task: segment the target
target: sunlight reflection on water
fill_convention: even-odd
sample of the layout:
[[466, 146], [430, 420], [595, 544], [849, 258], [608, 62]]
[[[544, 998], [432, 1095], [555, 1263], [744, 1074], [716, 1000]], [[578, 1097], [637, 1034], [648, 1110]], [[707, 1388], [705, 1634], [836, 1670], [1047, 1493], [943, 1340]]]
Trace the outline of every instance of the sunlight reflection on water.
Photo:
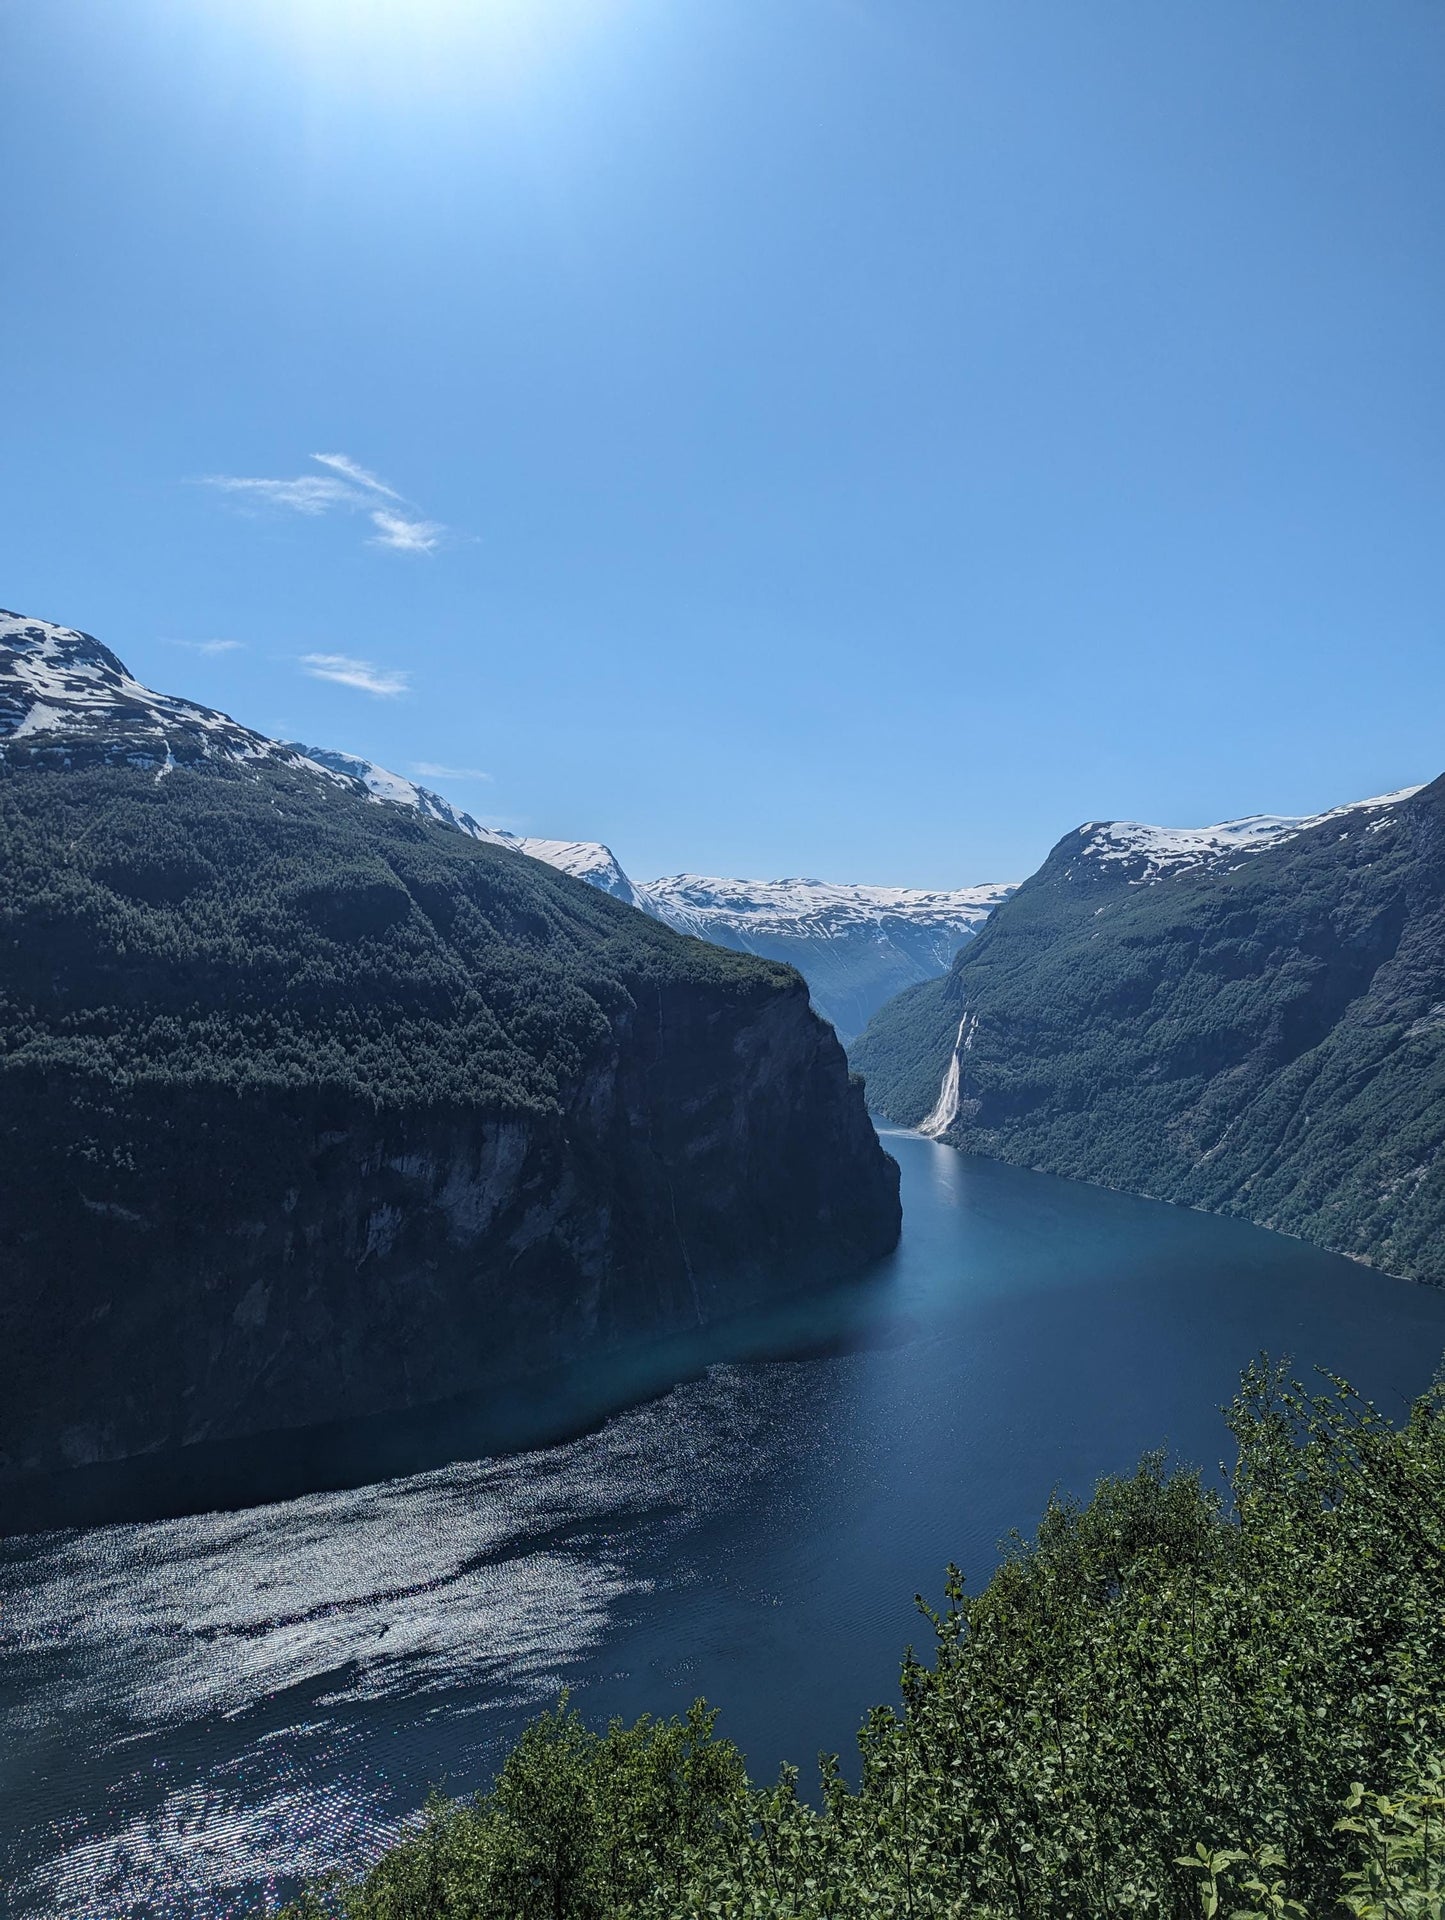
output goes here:
[[[405, 1702], [393, 1731], [409, 1751], [438, 1711], [455, 1718], [537, 1707], [601, 1643], [621, 1599], [654, 1591], [653, 1556], [668, 1560], [674, 1585], [689, 1578], [682, 1538], [705, 1515], [779, 1458], [765, 1380], [725, 1367], [562, 1447], [252, 1510], [11, 1541], [0, 1564], [8, 1744], [47, 1748], [83, 1727], [93, 1743], [89, 1769], [109, 1775], [103, 1801], [90, 1814], [57, 1823], [51, 1857], [22, 1875], [16, 1912], [111, 1916], [147, 1899], [153, 1911], [229, 1911], [204, 1904], [209, 1889], [264, 1882], [370, 1852], [397, 1819], [384, 1783], [368, 1785], [356, 1708]], [[184, 1728], [198, 1736], [163, 1754], [146, 1735]], [[6, 1799], [26, 1798], [26, 1781], [11, 1776]], [[30, 1814], [43, 1820], [47, 1795], [37, 1791]]]

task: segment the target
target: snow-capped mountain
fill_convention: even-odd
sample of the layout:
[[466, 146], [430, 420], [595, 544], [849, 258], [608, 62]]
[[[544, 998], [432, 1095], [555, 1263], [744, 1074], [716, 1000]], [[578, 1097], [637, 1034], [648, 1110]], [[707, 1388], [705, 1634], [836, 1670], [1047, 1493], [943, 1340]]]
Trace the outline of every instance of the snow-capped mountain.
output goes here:
[[435, 793], [360, 756], [295, 742], [285, 743], [289, 751], [328, 771], [362, 784], [372, 799], [389, 804], [411, 808], [442, 824], [454, 827], [474, 838], [498, 844], [515, 844], [516, 836], [484, 826], [472, 816]]
[[846, 1041], [862, 1031], [875, 1010], [903, 988], [944, 974], [956, 953], [1014, 888], [1010, 883], [996, 883], [948, 892], [835, 883], [805, 877], [771, 881], [726, 879], [686, 874], [638, 885], [639, 903], [675, 928], [713, 942], [795, 965], [808, 980], [815, 1005]]
[[356, 789], [377, 804], [406, 807], [442, 825], [550, 864], [692, 936], [795, 965], [809, 982], [815, 1004], [846, 1040], [861, 1031], [877, 1007], [904, 987], [943, 974], [958, 949], [1013, 889], [1007, 883], [940, 892], [807, 880], [758, 881], [679, 875], [647, 883], [634, 883], [605, 844], [517, 835], [485, 825], [442, 796], [359, 755], [265, 736], [217, 711], [150, 689], [135, 679], [119, 659], [92, 636], [47, 622], [0, 612], [0, 756], [16, 745], [67, 765], [98, 759], [168, 769], [209, 759], [275, 763]]
[[268, 737], [218, 711], [155, 691], [135, 679], [117, 656], [91, 635], [8, 612], [0, 612], [0, 754], [12, 743], [71, 765], [95, 758], [156, 766], [159, 771], [208, 759], [279, 764], [360, 789], [378, 803], [406, 807], [469, 835], [541, 859], [637, 905], [631, 884], [609, 849], [595, 844], [527, 837], [488, 827], [445, 798], [361, 756]]
[[802, 935], [833, 937], [859, 924], [874, 927], [895, 916], [948, 938], [956, 933], [976, 930], [986, 917], [1014, 889], [1011, 883], [989, 884], [949, 892], [829, 882], [817, 879], [742, 880], [684, 874], [640, 884], [639, 891], [655, 914], [680, 930], [715, 939], [715, 929], [726, 928], [741, 936]]
[[943, 977], [884, 1006], [851, 1052], [875, 1110], [972, 1152], [1197, 1207], [1233, 1213], [1427, 1282], [1445, 1282], [1445, 779], [1302, 816], [1257, 816], [1192, 830], [1093, 821], [1069, 832]]
[[1105, 868], [1127, 868], [1131, 884], [1147, 884], [1186, 870], [1227, 868], [1243, 858], [1288, 841], [1331, 820], [1357, 814], [1379, 814], [1411, 798], [1422, 789], [1412, 786], [1381, 796], [1339, 806], [1312, 816], [1255, 815], [1198, 828], [1170, 828], [1125, 821], [1089, 822], [1078, 830], [1081, 853]]
[[[267, 738], [214, 710], [153, 691], [136, 681], [119, 659], [91, 635], [0, 610], [0, 751], [23, 740], [28, 752], [52, 755], [64, 765], [98, 759], [166, 767], [209, 759], [240, 761], [267, 760], [289, 766], [304, 764], [300, 749]], [[318, 766], [317, 776], [334, 777]]]
[[610, 848], [601, 843], [581, 841], [565, 841], [525, 836], [505, 836], [508, 842], [518, 850], [585, 881], [591, 885], [645, 911], [652, 911], [640, 890], [627, 875]]

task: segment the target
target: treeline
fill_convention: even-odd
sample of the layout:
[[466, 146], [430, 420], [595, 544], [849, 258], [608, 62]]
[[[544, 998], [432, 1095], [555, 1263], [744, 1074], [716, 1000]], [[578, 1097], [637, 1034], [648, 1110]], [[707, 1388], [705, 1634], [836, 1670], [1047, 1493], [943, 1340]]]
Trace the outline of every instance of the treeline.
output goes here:
[[927, 1662], [905, 1657], [899, 1705], [874, 1709], [861, 1728], [858, 1784], [825, 1758], [816, 1807], [800, 1796], [795, 1771], [758, 1790], [701, 1703], [683, 1720], [590, 1731], [566, 1702], [525, 1731], [490, 1791], [464, 1803], [433, 1802], [419, 1827], [359, 1879], [323, 1882], [285, 1910], [289, 1920], [703, 1920], [812, 1920], [873, 1915], [890, 1920], [1182, 1920], [1199, 1914], [1306, 1920], [1337, 1914], [1419, 1920], [1445, 1911], [1445, 1461], [1445, 1390], [1431, 1392], [1397, 1431], [1341, 1383], [1315, 1396], [1262, 1365], [1248, 1371], [1229, 1418], [1239, 1452], [1224, 1495], [1150, 1457], [1132, 1477], [1103, 1482], [1088, 1505], [1051, 1504], [1033, 1543], [1017, 1542], [982, 1593], [969, 1596], [952, 1570]]

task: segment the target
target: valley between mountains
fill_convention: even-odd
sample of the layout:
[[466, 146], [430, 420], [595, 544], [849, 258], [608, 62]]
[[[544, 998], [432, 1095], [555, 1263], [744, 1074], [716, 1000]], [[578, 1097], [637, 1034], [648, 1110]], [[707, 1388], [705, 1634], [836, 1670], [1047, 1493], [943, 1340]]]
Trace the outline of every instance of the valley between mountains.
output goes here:
[[605, 844], [515, 835], [485, 826], [446, 800], [361, 758], [297, 743], [293, 751], [336, 773], [359, 781], [376, 800], [413, 807], [476, 838], [507, 846], [565, 871], [680, 931], [728, 948], [796, 966], [807, 980], [814, 1005], [847, 1045], [897, 992], [941, 975], [959, 950], [975, 936], [993, 910], [1015, 890], [1013, 883], [987, 883], [951, 891], [828, 882], [809, 878], [754, 880], [682, 874], [647, 882], [634, 881]]
[[[0, 1500], [17, 1530], [0, 1559], [16, 1806], [0, 1861], [21, 1915], [268, 1911], [322, 1873], [289, 1914], [433, 1912], [437, 1876], [475, 1911], [513, 1920], [533, 1871], [512, 1843], [549, 1820], [578, 1862], [563, 1913], [596, 1916], [623, 1860], [641, 1912], [679, 1912], [659, 1885], [652, 1785], [612, 1818], [621, 1752], [668, 1782], [679, 1741], [727, 1792], [707, 1817], [711, 1853], [664, 1838], [661, 1856], [697, 1911], [905, 1912], [915, 1857], [981, 1911], [1093, 1911], [1056, 1767], [1063, 1740], [1084, 1779], [1121, 1782], [1099, 1829], [1162, 1915], [1193, 1910], [1190, 1835], [1236, 1837], [1259, 1795], [1261, 1727], [1294, 1852], [1325, 1887], [1348, 1781], [1412, 1779], [1387, 1687], [1439, 1669], [1438, 1421], [1424, 1402], [1401, 1437], [1348, 1401], [1333, 1410], [1257, 1370], [1235, 1404], [1237, 1520], [1188, 1472], [1103, 1480], [1093, 1505], [1049, 1504], [1037, 1542], [937, 1620], [936, 1667], [904, 1666], [904, 1706], [869, 1716], [859, 1791], [828, 1772], [822, 1805], [745, 1786], [743, 1758], [702, 1719], [623, 1721], [725, 1696], [752, 1766], [849, 1738], [858, 1692], [885, 1692], [915, 1592], [957, 1551], [988, 1573], [997, 1539], [1071, 1474], [1070, 1493], [1166, 1433], [1193, 1459], [1218, 1443], [1205, 1415], [1258, 1344], [1411, 1397], [1428, 1383], [1445, 1313], [1445, 1263], [1445, 780], [1305, 818], [1258, 817], [1194, 830], [1094, 821], [1068, 834], [1024, 884], [933, 892], [806, 880], [632, 879], [605, 846], [505, 835], [369, 760], [261, 735], [217, 711], [146, 688], [88, 635], [13, 615], [0, 625], [0, 1043]], [[817, 1904], [775, 1903], [757, 1835], [783, 1824]], [[901, 1781], [945, 1813], [891, 1853], [877, 1837], [906, 1831]], [[1009, 1819], [980, 1827], [967, 1783], [1000, 1780]], [[1025, 1910], [1006, 1854], [1017, 1832], [1039, 1862]], [[531, 1718], [575, 1682], [604, 1737], [570, 1714]], [[417, 1812], [438, 1774], [481, 1797]], [[505, 1422], [517, 1403], [542, 1413], [545, 1446]], [[981, 1731], [953, 1754], [961, 1698]], [[1245, 1756], [1223, 1795], [1214, 1756]]]

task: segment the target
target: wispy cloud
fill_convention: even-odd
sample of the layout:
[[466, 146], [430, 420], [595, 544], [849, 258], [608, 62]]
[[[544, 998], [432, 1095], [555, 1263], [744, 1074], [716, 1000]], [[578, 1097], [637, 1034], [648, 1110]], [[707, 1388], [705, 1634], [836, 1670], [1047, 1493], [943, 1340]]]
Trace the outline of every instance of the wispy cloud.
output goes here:
[[289, 479], [211, 475], [203, 483], [258, 505], [289, 509], [308, 516], [318, 516], [338, 507], [356, 507], [365, 504], [365, 498], [353, 487], [334, 477], [305, 475]]
[[243, 508], [285, 510], [313, 519], [336, 511], [367, 514], [375, 530], [368, 544], [399, 553], [432, 554], [444, 541], [449, 530], [441, 523], [421, 517], [409, 501], [370, 470], [343, 453], [315, 453], [309, 458], [327, 471], [279, 478], [217, 474], [206, 476], [202, 483], [223, 493]]
[[489, 772], [473, 768], [456, 767], [430, 762], [412, 763], [411, 770], [417, 777], [490, 782], [493, 777]]
[[204, 655], [217, 655], [244, 649], [245, 643], [232, 639], [213, 639], [203, 640], [171, 639], [165, 643]]
[[397, 499], [401, 497], [375, 474], [344, 454], [338, 453], [315, 453], [310, 456], [312, 460], [335, 471], [351, 482], [370, 491], [392, 499]]
[[377, 531], [370, 544], [404, 552], [427, 553], [435, 551], [445, 530], [439, 523], [418, 519], [413, 520], [399, 514], [383, 510], [374, 510], [370, 516]]
[[312, 677], [335, 682], [383, 697], [394, 697], [408, 693], [410, 676], [407, 672], [380, 668], [371, 662], [342, 654], [312, 653], [300, 657], [303, 670]]

